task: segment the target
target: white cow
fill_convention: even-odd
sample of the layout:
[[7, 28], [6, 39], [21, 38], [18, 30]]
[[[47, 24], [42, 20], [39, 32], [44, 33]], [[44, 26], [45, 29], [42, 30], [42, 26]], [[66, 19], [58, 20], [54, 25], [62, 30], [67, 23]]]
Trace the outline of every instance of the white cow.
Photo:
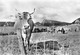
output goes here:
[[55, 28], [55, 32], [57, 33], [61, 33], [62, 27], [59, 26]]
[[71, 31], [71, 28], [66, 26], [62, 27], [64, 28], [66, 34], [67, 33]]
[[[32, 13], [26, 12], [21, 12], [23, 13], [18, 13], [17, 17], [15, 18], [17, 18], [16, 21], [15, 30], [18, 29], [23, 29], [21, 30], [23, 34], [22, 35], [23, 40], [24, 38], [24, 42], [25, 44], [25, 39], [28, 43], [28, 48], [30, 44], [30, 40], [33, 28], [34, 28], [34, 23], [32, 19], [31, 14], [35, 13], [33, 11]], [[28, 26], [29, 27], [27, 32], [25, 28], [24, 27], [26, 26], [24, 26], [26, 23], [30, 25]], [[26, 32], [26, 38], [25, 36], [24, 29]], [[35, 12], [35, 9], [34, 10]]]

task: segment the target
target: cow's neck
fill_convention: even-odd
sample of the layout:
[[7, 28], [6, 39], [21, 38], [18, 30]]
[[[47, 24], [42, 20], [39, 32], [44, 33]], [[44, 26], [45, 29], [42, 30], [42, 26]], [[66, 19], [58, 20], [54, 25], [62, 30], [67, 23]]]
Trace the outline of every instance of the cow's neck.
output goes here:
[[16, 23], [14, 27], [16, 31], [18, 28], [22, 29], [22, 28], [27, 22], [27, 20], [16, 20]]

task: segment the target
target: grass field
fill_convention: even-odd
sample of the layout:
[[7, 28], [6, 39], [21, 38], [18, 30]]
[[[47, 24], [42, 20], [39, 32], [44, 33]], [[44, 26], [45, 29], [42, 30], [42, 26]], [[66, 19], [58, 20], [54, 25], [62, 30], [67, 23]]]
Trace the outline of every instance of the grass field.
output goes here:
[[[34, 33], [32, 38], [32, 42], [43, 42], [48, 40], [52, 40], [55, 41], [55, 40], [58, 41], [63, 47], [61, 47], [59, 51], [54, 51], [54, 50], [49, 51], [51, 50], [45, 49], [45, 51], [46, 53], [45, 53], [46, 55], [54, 55], [55, 53], [56, 55], [63, 55], [66, 54], [66, 55], [74, 55], [77, 54], [77, 55], [80, 55], [80, 32], [71, 32], [67, 34], [61, 34], [59, 33], [59, 34], [51, 34], [51, 33]], [[40, 52], [37, 52], [38, 55], [44, 55], [44, 50], [42, 50], [43, 51], [43, 54], [40, 53]], [[66, 46], [69, 45], [69, 47], [68, 48], [65, 48], [64, 46]], [[45, 36], [45, 37], [44, 37]], [[38, 41], [37, 40], [38, 40]], [[40, 41], [39, 40], [40, 40]], [[38, 51], [38, 50], [37, 51]]]
[[[58, 41], [58, 43], [62, 45], [62, 46], [59, 50], [55, 51], [53, 50], [45, 49], [45, 52], [44, 49], [39, 49], [35, 50], [33, 54], [30, 54], [31, 55], [80, 55], [80, 30], [79, 28], [79, 31], [75, 32], [76, 31], [72, 31], [76, 28], [74, 27], [78, 26], [80, 29], [80, 26], [80, 25], [70, 25], [71, 26], [67, 26], [73, 28], [71, 32], [65, 33], [67, 34], [57, 33], [46, 32], [36, 33], [32, 33], [31, 42], [31, 43], [35, 43], [47, 41], [49, 40]], [[4, 36], [0, 36], [0, 55], [15, 55], [13, 54], [18, 55], [22, 54], [21, 53], [20, 49], [23, 47], [19, 45], [23, 45], [21, 44], [23, 43], [19, 43], [20, 41], [22, 42], [22, 39], [21, 41], [20, 39], [21, 38], [17, 39], [17, 37], [18, 37], [22, 34], [19, 33], [17, 36], [15, 35]], [[7, 33], [8, 33], [12, 31], [14, 31], [14, 27], [7, 27], [9, 28], [5, 27], [7, 28], [3, 27], [5, 28], [1, 27], [0, 28], [0, 32]], [[68, 45], [70, 46], [66, 48], [65, 46], [69, 46]], [[28, 53], [30, 53], [31, 52], [32, 53], [31, 51], [29, 52]], [[19, 42], [17, 41], [19, 40]]]
[[[50, 33], [46, 32], [38, 33], [33, 33], [32, 35], [31, 42], [34, 43], [39, 42], [43, 42], [48, 40], [52, 40], [55, 41], [55, 40], [59, 42], [62, 46], [60, 50], [58, 51], [51, 50], [51, 52], [50, 50], [48, 51], [48, 49], [44, 51], [48, 52], [49, 52], [51, 53], [44, 53], [47, 55], [55, 55], [53, 54], [58, 55], [80, 55], [80, 30], [76, 31], [78, 32], [73, 31], [66, 33], [68, 34], [56, 33]], [[75, 26], [68, 26], [74, 28], [77, 26], [73, 27]], [[64, 46], [68, 46], [69, 44], [69, 47], [67, 48]], [[43, 53], [42, 55], [44, 55]], [[80, 27], [79, 26], [79, 28], [80, 28]], [[41, 55], [41, 54], [40, 53], [40, 55]]]

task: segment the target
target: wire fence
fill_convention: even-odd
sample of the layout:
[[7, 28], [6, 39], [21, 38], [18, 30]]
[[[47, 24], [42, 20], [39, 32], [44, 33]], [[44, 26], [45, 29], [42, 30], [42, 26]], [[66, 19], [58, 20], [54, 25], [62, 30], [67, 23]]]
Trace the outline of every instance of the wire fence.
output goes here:
[[[68, 51], [68, 52], [65, 52], [64, 48], [60, 46], [57, 42], [57, 41], [50, 40], [50, 42], [49, 41], [48, 42], [45, 41], [45, 36], [44, 36], [44, 41], [39, 43], [37, 41], [35, 43], [30, 46], [32, 48], [30, 48], [30, 51], [28, 51], [27, 55], [71, 55], [71, 52]], [[52, 41], [52, 42], [51, 41]], [[51, 43], [50, 43], [51, 42]], [[55, 43], [56, 43], [56, 44]]]

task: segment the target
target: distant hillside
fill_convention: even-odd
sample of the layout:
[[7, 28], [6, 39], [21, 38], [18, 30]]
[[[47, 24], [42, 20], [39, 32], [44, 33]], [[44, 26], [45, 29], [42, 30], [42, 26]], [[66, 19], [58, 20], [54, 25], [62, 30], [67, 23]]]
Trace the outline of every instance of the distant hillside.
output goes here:
[[57, 26], [61, 26], [66, 25], [70, 25], [71, 23], [64, 22], [52, 20], [48, 20], [46, 19], [42, 21], [42, 23], [37, 22], [36, 25], [48, 26], [54, 26], [52, 25]]
[[37, 23], [36, 21], [35, 26], [42, 26], [42, 23], [38, 22]]
[[0, 27], [7, 26], [13, 27], [15, 23], [16, 22], [0, 22]]
[[80, 24], [80, 18], [77, 19], [72, 22], [72, 24]]

